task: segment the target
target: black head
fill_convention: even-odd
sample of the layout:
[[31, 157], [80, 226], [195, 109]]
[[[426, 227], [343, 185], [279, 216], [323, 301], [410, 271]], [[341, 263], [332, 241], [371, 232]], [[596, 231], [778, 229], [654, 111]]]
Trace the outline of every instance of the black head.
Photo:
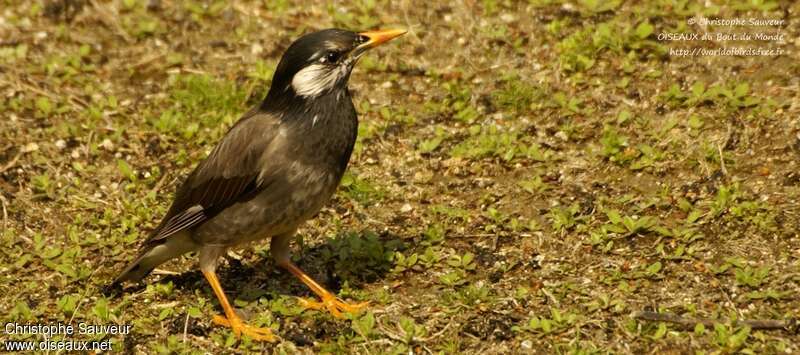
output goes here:
[[341, 90], [346, 90], [348, 80], [353, 67], [360, 57], [366, 50], [405, 33], [404, 30], [373, 31], [359, 33], [338, 29], [327, 29], [305, 35], [293, 42], [283, 55], [276, 69], [268, 96], [265, 101], [265, 105], [272, 101], [299, 100], [309, 100]]

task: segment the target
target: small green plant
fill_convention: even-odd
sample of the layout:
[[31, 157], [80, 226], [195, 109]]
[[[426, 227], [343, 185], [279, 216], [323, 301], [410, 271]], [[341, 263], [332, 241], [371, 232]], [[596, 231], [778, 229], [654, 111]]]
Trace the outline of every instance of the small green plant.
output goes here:
[[568, 207], [558, 206], [551, 208], [548, 214], [553, 230], [560, 232], [565, 232], [575, 227], [583, 218], [577, 214], [579, 213], [580, 207], [576, 202]]
[[55, 198], [56, 194], [55, 190], [55, 186], [51, 179], [47, 173], [39, 175], [34, 176], [31, 180], [31, 184], [35, 193], [34, 197], [39, 198], [51, 199]]
[[742, 347], [750, 335], [751, 329], [750, 327], [741, 327], [737, 331], [722, 324], [718, 323], [714, 325], [714, 339], [717, 344], [718, 345], [730, 351], [734, 352]]
[[455, 157], [476, 158], [499, 157], [506, 161], [510, 161], [516, 158], [526, 158], [538, 161], [544, 161], [548, 159], [550, 155], [548, 151], [542, 151], [537, 144], [526, 144], [517, 131], [505, 131], [500, 129], [494, 125], [486, 127], [476, 126], [470, 127], [470, 137], [457, 145], [451, 150], [451, 155]]
[[365, 312], [367, 313], [351, 322], [351, 327], [361, 338], [361, 340], [366, 341], [372, 336], [375, 330], [376, 321], [373, 312]]
[[629, 143], [629, 138], [621, 134], [614, 128], [608, 125], [606, 125], [603, 130], [603, 134], [600, 139], [601, 147], [601, 155], [610, 161], [619, 165], [624, 165], [631, 161], [639, 156], [639, 151], [630, 148]]
[[460, 285], [465, 283], [468, 281], [465, 279], [466, 273], [461, 269], [456, 269], [444, 274], [439, 277], [439, 281], [444, 285], [452, 287]]
[[467, 271], [475, 270], [476, 264], [475, 266], [474, 259], [475, 255], [467, 251], [463, 256], [453, 255], [447, 260], [447, 264], [455, 268]]
[[492, 93], [492, 97], [494, 102], [500, 109], [512, 111], [518, 113], [524, 113], [544, 106], [543, 101], [546, 99], [549, 92], [548, 88], [538, 85], [534, 85], [525, 81], [520, 77], [515, 75], [504, 78], [501, 82], [501, 87]]
[[362, 205], [369, 206], [383, 199], [384, 195], [384, 191], [371, 183], [368, 180], [360, 178], [353, 173], [347, 171], [341, 181], [341, 187], [345, 195]]
[[57, 302], [57, 306], [60, 311], [66, 316], [71, 317], [77, 308], [80, 297], [78, 295], [68, 294], [61, 297]]
[[392, 270], [393, 273], [401, 273], [406, 271], [410, 269], [417, 264], [419, 257], [417, 253], [414, 253], [407, 257], [403, 253], [399, 252], [395, 252], [393, 257], [395, 266]]
[[735, 278], [738, 285], [747, 286], [753, 288], [757, 288], [761, 286], [765, 281], [769, 274], [771, 267], [767, 266], [753, 268], [749, 266], [745, 266], [744, 268], [736, 268], [734, 271]]
[[406, 344], [410, 344], [417, 341], [417, 339], [422, 338], [428, 333], [425, 326], [417, 324], [412, 318], [406, 317], [401, 317], [399, 321], [397, 322], [398, 328], [401, 332], [402, 339]]
[[536, 194], [541, 193], [551, 188], [549, 185], [542, 180], [541, 176], [537, 175], [527, 180], [518, 181], [518, 185], [524, 190], [532, 194]]
[[437, 264], [444, 257], [440, 253], [438, 249], [433, 247], [428, 247], [418, 258], [420, 264], [426, 268], [430, 268]]
[[456, 303], [461, 306], [473, 307], [490, 304], [492, 300], [491, 291], [490, 287], [487, 286], [481, 282], [477, 282], [458, 288], [455, 293], [446, 293], [444, 299], [450, 303]]
[[687, 92], [682, 91], [678, 84], [672, 84], [666, 92], [662, 95], [662, 99], [671, 105], [675, 106], [694, 107], [706, 104], [719, 106], [727, 109], [731, 111], [755, 106], [762, 102], [760, 98], [751, 95], [749, 84], [745, 83], [722, 83], [708, 86], [702, 81], [697, 81], [691, 85]]
[[368, 279], [390, 271], [393, 264], [392, 260], [396, 252], [404, 247], [402, 242], [398, 240], [383, 240], [377, 234], [368, 231], [363, 233], [346, 233], [335, 236], [320, 250], [323, 260], [332, 264], [338, 275], [346, 279], [359, 280]]
[[148, 284], [146, 291], [151, 294], [158, 295], [164, 297], [170, 296], [174, 289], [174, 285], [172, 281], [169, 281], [165, 283], [160, 283]]
[[421, 153], [430, 153], [436, 150], [440, 145], [447, 137], [446, 132], [441, 127], [437, 127], [433, 138], [419, 141], [417, 146], [417, 150]]
[[552, 307], [550, 309], [550, 316], [533, 316], [528, 322], [522, 326], [516, 326], [511, 329], [518, 331], [528, 331], [547, 334], [561, 331], [576, 324], [579, 319], [578, 314], [567, 311], [562, 311], [556, 308]]
[[424, 245], [430, 245], [441, 244], [444, 240], [446, 231], [441, 225], [437, 224], [432, 224], [427, 228], [423, 234], [424, 239], [422, 243]]
[[658, 221], [655, 217], [649, 216], [637, 217], [627, 216], [623, 216], [616, 210], [610, 209], [605, 211], [610, 223], [604, 226], [607, 231], [618, 233], [623, 233], [629, 235], [641, 234], [649, 232], [658, 232], [663, 235], [671, 235], [671, 232], [662, 227], [658, 226]]

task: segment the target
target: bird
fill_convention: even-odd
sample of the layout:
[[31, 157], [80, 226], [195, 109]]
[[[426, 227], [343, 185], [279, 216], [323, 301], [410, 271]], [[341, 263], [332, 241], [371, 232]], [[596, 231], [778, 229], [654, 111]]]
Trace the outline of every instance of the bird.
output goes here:
[[259, 341], [276, 341], [271, 329], [251, 326], [240, 318], [228, 300], [216, 274], [219, 260], [229, 249], [264, 239], [270, 239], [270, 253], [277, 265], [289, 271], [319, 297], [320, 301], [300, 298], [300, 306], [326, 311], [340, 319], [347, 313], [358, 314], [368, 303], [347, 303], [323, 287], [290, 260], [290, 242], [300, 226], [318, 213], [333, 195], [349, 163], [357, 136], [358, 118], [348, 86], [351, 71], [366, 51], [406, 33], [403, 29], [379, 30], [360, 32], [332, 28], [305, 34], [297, 39], [287, 48], [276, 67], [268, 93], [260, 103], [245, 113], [227, 132], [204, 160], [200, 162], [178, 187], [171, 205], [161, 222], [141, 244], [137, 257], [125, 267], [109, 286], [120, 287], [124, 283], [139, 282], [160, 264], [189, 252], [197, 252], [198, 267], [210, 285], [225, 314], [212, 317], [214, 324], [230, 328], [237, 337], [244, 335]]

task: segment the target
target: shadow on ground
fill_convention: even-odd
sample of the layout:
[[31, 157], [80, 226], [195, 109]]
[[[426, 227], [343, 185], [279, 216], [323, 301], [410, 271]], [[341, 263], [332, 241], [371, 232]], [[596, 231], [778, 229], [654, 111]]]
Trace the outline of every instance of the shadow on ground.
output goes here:
[[[301, 239], [295, 249], [301, 249], [294, 252], [293, 259], [298, 266], [332, 292], [338, 293], [344, 284], [357, 288], [366, 283], [371, 283], [385, 278], [392, 266], [392, 253], [406, 249], [406, 244], [397, 236], [386, 233], [378, 234], [372, 231], [359, 232], [347, 231], [312, 246], [304, 245]], [[255, 258], [255, 262], [249, 263], [230, 257], [226, 258], [227, 263], [221, 263], [217, 270], [224, 288], [234, 297], [246, 301], [253, 301], [266, 294], [272, 293], [299, 296], [308, 296], [312, 293], [291, 274], [276, 265], [269, 254], [268, 249], [263, 249]], [[160, 279], [159, 283], [172, 283], [177, 290], [190, 290], [205, 286], [206, 282], [201, 273], [196, 269], [188, 270], [177, 275], [167, 275]], [[154, 281], [146, 279], [143, 283], [126, 288], [125, 293], [138, 292]], [[194, 259], [195, 255], [188, 258]]]

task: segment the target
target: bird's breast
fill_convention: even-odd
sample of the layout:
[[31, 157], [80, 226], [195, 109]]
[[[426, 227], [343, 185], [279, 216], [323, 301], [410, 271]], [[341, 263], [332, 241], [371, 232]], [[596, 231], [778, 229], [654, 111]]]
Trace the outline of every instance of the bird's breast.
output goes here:
[[264, 187], [253, 199], [232, 205], [197, 229], [193, 238], [204, 244], [231, 246], [290, 232], [317, 213], [330, 199], [340, 182], [350, 158], [356, 140], [358, 123], [355, 111], [348, 97], [346, 104], [333, 111], [307, 112], [312, 116], [281, 122], [276, 139], [263, 154], [261, 165], [273, 168], [261, 171], [259, 178]]

